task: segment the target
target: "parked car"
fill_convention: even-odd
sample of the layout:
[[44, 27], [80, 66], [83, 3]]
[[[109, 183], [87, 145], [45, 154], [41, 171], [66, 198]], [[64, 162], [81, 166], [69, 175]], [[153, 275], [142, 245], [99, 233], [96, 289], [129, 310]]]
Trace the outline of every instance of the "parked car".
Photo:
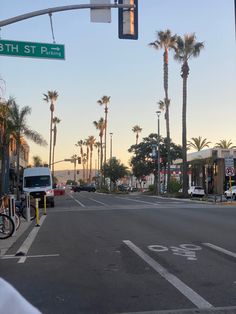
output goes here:
[[191, 186], [188, 190], [188, 195], [192, 196], [190, 197], [197, 196], [203, 196], [205, 195], [205, 191], [204, 191], [203, 187], [199, 186]]
[[119, 191], [124, 192], [128, 192], [129, 190], [129, 186], [124, 184], [120, 184], [122, 185], [118, 185], [118, 187], [117, 187]]
[[232, 186], [232, 191], [229, 190], [231, 189], [226, 190], [224, 193], [224, 194], [226, 198], [226, 199], [231, 198], [232, 195], [232, 199], [236, 200], [236, 186]]
[[75, 186], [71, 189], [75, 192], [85, 191], [90, 192], [94, 192], [96, 191], [96, 187], [93, 185], [77, 185], [79, 186]]

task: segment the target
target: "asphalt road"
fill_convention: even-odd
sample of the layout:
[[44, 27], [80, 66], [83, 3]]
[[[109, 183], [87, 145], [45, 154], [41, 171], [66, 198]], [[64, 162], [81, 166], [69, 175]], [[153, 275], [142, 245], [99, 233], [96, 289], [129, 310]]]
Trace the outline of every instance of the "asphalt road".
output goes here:
[[[66, 196], [57, 198], [56, 207], [48, 209], [47, 215], [41, 217], [40, 227], [32, 227], [20, 237], [0, 261], [1, 276], [12, 284], [34, 305], [44, 313], [100, 313], [158, 313], [163, 310], [167, 313], [198, 313], [210, 310], [221, 313], [236, 313], [236, 206], [207, 204], [196, 202], [137, 195], [109, 195], [84, 192], [76, 193], [70, 192]], [[14, 256], [18, 252], [25, 252], [27, 256]]]

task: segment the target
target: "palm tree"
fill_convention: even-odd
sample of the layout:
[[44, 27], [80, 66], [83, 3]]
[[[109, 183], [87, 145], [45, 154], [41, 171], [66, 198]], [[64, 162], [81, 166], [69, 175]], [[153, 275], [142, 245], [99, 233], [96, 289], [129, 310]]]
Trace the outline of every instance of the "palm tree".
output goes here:
[[170, 129], [169, 114], [169, 110], [170, 100], [168, 94], [168, 58], [169, 52], [170, 50], [174, 50], [176, 49], [176, 45], [177, 35], [172, 35], [170, 30], [168, 29], [164, 31], [160, 31], [156, 32], [156, 35], [157, 39], [153, 42], [148, 45], [150, 46], [157, 50], [164, 49], [163, 58], [163, 67], [164, 75], [163, 79], [165, 96], [164, 100], [165, 116], [166, 121], [167, 143], [167, 159], [168, 163], [167, 186], [168, 191], [169, 191], [170, 181], [170, 165], [171, 161], [170, 152]]
[[83, 173], [82, 178], [83, 176], [83, 180], [85, 183], [85, 165], [86, 161], [85, 156], [83, 149], [84, 142], [83, 140], [79, 140], [75, 146], [80, 147], [81, 162], [82, 162]]
[[106, 155], [107, 133], [107, 119], [108, 109], [108, 105], [110, 102], [110, 98], [112, 97], [108, 96], [104, 96], [99, 100], [98, 99], [97, 103], [102, 106], [104, 105], [105, 106], [104, 110], [105, 114], [105, 126], [104, 143], [104, 162], [106, 162]]
[[44, 146], [48, 145], [41, 135], [37, 132], [29, 128], [26, 121], [27, 117], [31, 112], [31, 108], [27, 106], [26, 106], [21, 109], [19, 107], [14, 100], [12, 100], [10, 110], [10, 120], [11, 120], [14, 127], [13, 135], [16, 141], [16, 171], [17, 175], [16, 184], [17, 199], [19, 199], [20, 176], [20, 152], [21, 140], [23, 136], [30, 139], [31, 140], [37, 144]]
[[92, 164], [93, 152], [93, 148], [96, 142], [96, 138], [93, 136], [89, 136], [87, 140], [89, 147], [90, 153], [90, 157], [89, 172], [88, 181], [91, 182], [92, 176]]
[[194, 57], [198, 57], [201, 51], [204, 47], [204, 42], [197, 42], [195, 34], [185, 34], [183, 38], [179, 36], [177, 38], [177, 46], [174, 58], [182, 64], [181, 69], [181, 76], [183, 80], [183, 90], [182, 125], [182, 144], [183, 166], [182, 170], [183, 174], [183, 192], [184, 196], [187, 196], [188, 183], [187, 170], [187, 129], [186, 122], [187, 100], [187, 81], [189, 73], [189, 67], [188, 62], [190, 58]]
[[55, 154], [55, 150], [57, 135], [57, 124], [58, 124], [62, 121], [59, 118], [55, 117], [53, 119], [53, 138], [52, 153], [52, 174], [54, 178], [54, 162]]
[[101, 117], [99, 121], [94, 121], [93, 123], [97, 130], [99, 130], [100, 146], [100, 165], [99, 169], [101, 172], [103, 161], [103, 138], [105, 127], [105, 122], [103, 118]]
[[191, 141], [188, 141], [188, 145], [187, 146], [191, 148], [198, 150], [196, 151], [201, 151], [203, 148], [208, 147], [211, 142], [209, 140], [208, 142], [206, 138], [203, 139], [200, 135], [199, 137], [195, 137], [191, 138]]
[[58, 97], [58, 92], [56, 91], [51, 91], [53, 90], [49, 91], [48, 90], [47, 94], [43, 94], [44, 98], [42, 99], [48, 103], [50, 102], [50, 110], [51, 114], [50, 119], [50, 135], [49, 152], [49, 167], [51, 167], [52, 159], [52, 137], [53, 127], [52, 129], [53, 123], [53, 116], [55, 108], [55, 103]]
[[141, 133], [142, 129], [140, 126], [136, 125], [132, 128], [132, 130], [135, 134], [136, 132], [136, 145], [138, 145], [139, 133]]
[[215, 148], [227, 149], [236, 148], [231, 141], [231, 140], [228, 141], [225, 139], [221, 140], [219, 141], [221, 142], [216, 143], [214, 147]]
[[36, 155], [32, 157], [33, 161], [33, 166], [35, 167], [39, 167], [43, 165], [43, 163], [41, 157], [37, 155]]

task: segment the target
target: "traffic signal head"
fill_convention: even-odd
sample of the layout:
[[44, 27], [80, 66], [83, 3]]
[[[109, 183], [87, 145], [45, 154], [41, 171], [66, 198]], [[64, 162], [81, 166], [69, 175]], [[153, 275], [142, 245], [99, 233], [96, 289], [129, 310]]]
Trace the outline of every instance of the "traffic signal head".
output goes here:
[[78, 164], [81, 164], [81, 157], [78, 157]]
[[119, 0], [119, 4], [134, 5], [134, 8], [119, 8], [118, 11], [119, 35], [119, 39], [131, 39], [135, 40], [138, 39], [138, 0]]

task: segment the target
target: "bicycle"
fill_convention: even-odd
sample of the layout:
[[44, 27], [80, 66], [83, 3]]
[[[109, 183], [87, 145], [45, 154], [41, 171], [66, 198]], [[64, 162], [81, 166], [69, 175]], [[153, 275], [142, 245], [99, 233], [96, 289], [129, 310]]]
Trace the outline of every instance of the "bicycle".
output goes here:
[[[27, 210], [26, 205], [26, 199], [22, 197], [20, 201], [16, 201], [15, 204], [16, 213], [20, 216], [22, 216], [25, 220], [27, 219], [26, 210]], [[30, 219], [31, 221], [35, 219], [36, 217], [36, 209], [34, 205], [30, 203]]]
[[9, 209], [8, 208], [8, 198], [7, 196], [3, 196], [1, 199], [0, 216], [0, 239], [6, 239], [10, 237], [14, 233], [15, 229], [15, 224], [13, 220], [10, 216], [6, 214]]

